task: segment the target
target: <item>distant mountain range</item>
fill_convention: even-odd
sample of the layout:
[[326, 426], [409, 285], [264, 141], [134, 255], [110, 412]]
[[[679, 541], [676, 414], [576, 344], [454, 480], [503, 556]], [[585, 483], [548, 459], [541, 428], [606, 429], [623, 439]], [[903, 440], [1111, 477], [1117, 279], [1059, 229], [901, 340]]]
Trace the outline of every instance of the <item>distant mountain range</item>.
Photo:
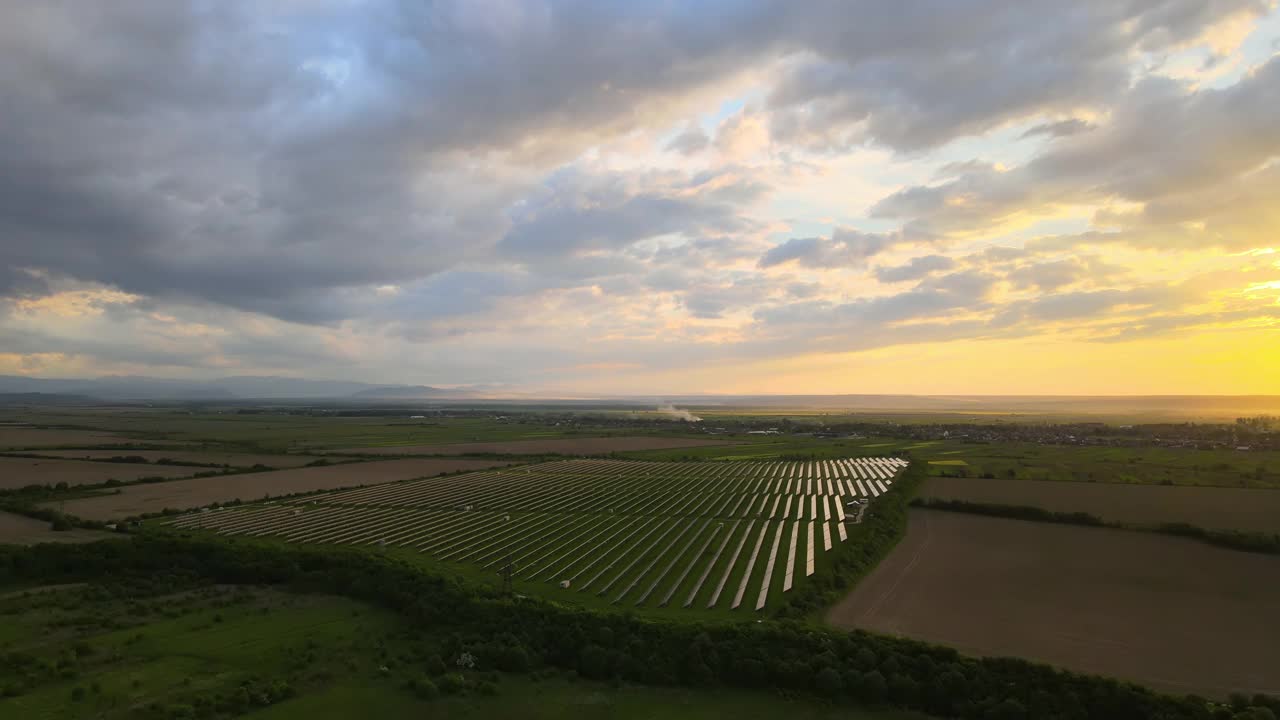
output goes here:
[[140, 376], [111, 376], [89, 379], [53, 379], [0, 375], [0, 394], [15, 396], [27, 395], [32, 400], [44, 395], [77, 396], [102, 400], [188, 400], [285, 399], [337, 399], [348, 398], [367, 401], [465, 398], [474, 397], [474, 393], [464, 389], [443, 389], [420, 385], [385, 385], [346, 381], [313, 380], [278, 377], [237, 376], [205, 381], [178, 380]]
[[1221, 420], [1263, 414], [1280, 414], [1280, 396], [1000, 396], [879, 394], [795, 395], [633, 394], [629, 395], [533, 393], [498, 385], [471, 385], [460, 388], [275, 377], [237, 376], [204, 381], [167, 379], [141, 376], [110, 376], [88, 379], [53, 379], [0, 375], [0, 405], [69, 405], [134, 401], [207, 401], [211, 402], [282, 401], [331, 401], [374, 404], [421, 401], [466, 402], [489, 406], [514, 405], [541, 405], [551, 407], [651, 407], [662, 413], [684, 413], [678, 408], [698, 408], [700, 412], [718, 407], [766, 409], [773, 414], [790, 408], [836, 415], [850, 413], [887, 417], [907, 415], [918, 421], [933, 416], [955, 420], [997, 420], [1001, 416], [1017, 417], [1024, 421], [1109, 419], [1126, 422]]

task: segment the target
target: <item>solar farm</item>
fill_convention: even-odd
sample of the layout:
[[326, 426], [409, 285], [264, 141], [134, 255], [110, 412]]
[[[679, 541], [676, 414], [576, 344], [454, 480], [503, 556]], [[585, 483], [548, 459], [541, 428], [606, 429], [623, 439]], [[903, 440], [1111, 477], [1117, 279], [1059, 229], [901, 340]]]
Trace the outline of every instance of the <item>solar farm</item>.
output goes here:
[[270, 537], [298, 543], [362, 545], [422, 553], [436, 561], [461, 564], [491, 573], [508, 572], [516, 583], [544, 585], [549, 593], [588, 593], [613, 604], [653, 607], [763, 610], [824, 567], [823, 556], [848, 539], [847, 525], [858, 523], [869, 505], [889, 490], [908, 462], [899, 458], [865, 457], [803, 462], [656, 462], [613, 460], [569, 460], [336, 491], [294, 499], [193, 513], [169, 522], [178, 529], [211, 531], [224, 536]]

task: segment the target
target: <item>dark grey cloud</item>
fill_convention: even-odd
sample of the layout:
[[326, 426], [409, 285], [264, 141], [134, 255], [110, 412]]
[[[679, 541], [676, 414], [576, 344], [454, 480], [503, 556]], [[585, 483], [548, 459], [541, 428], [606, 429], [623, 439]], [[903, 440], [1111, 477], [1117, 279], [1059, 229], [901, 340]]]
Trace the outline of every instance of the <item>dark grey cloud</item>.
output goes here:
[[[135, 293], [225, 305], [302, 322], [330, 322], [364, 313], [362, 289], [381, 284], [414, 282], [468, 260], [485, 259], [510, 228], [504, 211], [528, 189], [503, 173], [503, 162], [545, 164], [643, 121], [644, 98], [674, 95], [719, 78], [740, 62], [753, 32], [698, 13], [641, 10], [624, 4], [549, 3], [496, 18], [474, 4], [375, 2], [356, 7], [130, 0], [91, 8], [68, 1], [9, 8], [0, 35], [0, 93], [5, 99], [5, 121], [0, 127], [0, 235], [0, 264], [113, 285]], [[671, 200], [637, 197], [629, 210], [671, 216], [670, 227], [706, 216]], [[498, 153], [490, 162], [465, 153]]]
[[[640, 126], [671, 98], [703, 88], [742, 70], [786, 60], [794, 69], [772, 94], [778, 134], [785, 135], [789, 115], [820, 116], [802, 108], [840, 98], [832, 123], [849, 114], [867, 120], [869, 138], [901, 148], [939, 142], [1019, 114], [1092, 98], [1115, 82], [1117, 56], [1135, 46], [1156, 49], [1187, 38], [1245, 2], [1166, 0], [1045, 6], [989, 0], [981, 8], [757, 0], [681, 6], [567, 0], [493, 9], [469, 3], [381, 0], [356, 6], [131, 0], [90, 6], [68, 0], [9, 7], [0, 36], [0, 93], [5, 99], [0, 176], [0, 263], [116, 286], [141, 294], [215, 303], [302, 322], [331, 322], [363, 313], [362, 287], [418, 281], [461, 263], [488, 260], [495, 249], [528, 257], [623, 245], [648, 233], [733, 230], [725, 207], [698, 207], [684, 199], [639, 193], [603, 211], [548, 207], [512, 228], [507, 209], [528, 198], [529, 186], [504, 164], [546, 168], [599, 140]], [[690, 134], [676, 145], [689, 151], [698, 140]]]
[[[1055, 139], [1044, 152], [1022, 166], [1003, 172], [989, 166], [976, 166], [941, 184], [906, 188], [878, 201], [870, 210], [872, 217], [902, 220], [915, 231], [940, 233], [986, 229], [1024, 211], [1043, 212], [1059, 205], [1100, 203], [1118, 199], [1148, 205], [1146, 220], [1158, 220], [1163, 213], [1166, 225], [1199, 219], [1187, 210], [1196, 207], [1212, 212], [1196, 199], [1198, 194], [1244, 193], [1257, 181], [1245, 178], [1265, 166], [1280, 153], [1280, 59], [1272, 59], [1234, 85], [1190, 92], [1175, 80], [1155, 77], [1144, 79], [1115, 107], [1108, 123], [1088, 133]], [[1241, 240], [1223, 237], [1200, 240], [1237, 248]]]
[[45, 295], [50, 290], [44, 279], [22, 268], [0, 265], [0, 298], [13, 298]]
[[[1100, 107], [1121, 94], [1129, 84], [1129, 64], [1135, 49], [1158, 53], [1195, 37], [1216, 21], [1240, 12], [1260, 16], [1270, 8], [1262, 0], [1153, 0], [1149, 2], [1079, 2], [1066, 5], [1048, 0], [953, 3], [938, 2], [878, 3], [856, 8], [834, 0], [829, 3], [806, 3], [801, 25], [812, 60], [795, 63], [769, 97], [777, 139], [835, 151], [871, 140], [905, 152], [931, 148], [960, 136], [978, 134], [1013, 121], [1091, 106]], [[840, 8], [846, 9], [850, 23], [837, 20]], [[902, 23], [906, 17], [928, 18], [928, 22]], [[823, 26], [805, 22], [827, 19]]]

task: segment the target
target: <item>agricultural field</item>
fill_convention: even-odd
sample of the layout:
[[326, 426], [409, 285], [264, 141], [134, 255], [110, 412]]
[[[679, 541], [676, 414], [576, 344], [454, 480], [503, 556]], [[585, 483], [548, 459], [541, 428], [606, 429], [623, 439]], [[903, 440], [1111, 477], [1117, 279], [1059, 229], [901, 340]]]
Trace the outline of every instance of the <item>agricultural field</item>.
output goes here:
[[1029, 482], [1017, 480], [966, 478], [932, 477], [923, 486], [919, 494], [923, 497], [961, 500], [980, 503], [1033, 506], [1057, 512], [1085, 512], [1114, 523], [1148, 525], [1181, 522], [1211, 529], [1240, 530], [1280, 533], [1280, 491], [1267, 489], [1153, 486], [1049, 481]]
[[596, 599], [596, 603], [652, 608], [671, 607], [719, 610], [763, 610], [823, 568], [829, 552], [848, 539], [847, 524], [859, 522], [869, 503], [889, 490], [907, 462], [896, 458], [856, 458], [813, 462], [757, 463], [670, 463], [605, 460], [570, 460], [328, 493], [275, 504], [230, 508], [185, 516], [170, 523], [174, 528], [209, 530], [228, 536], [268, 537], [301, 543], [366, 545], [420, 553], [437, 562], [468, 566], [490, 576], [510, 566], [515, 589]]
[[716, 459], [771, 460], [797, 456], [819, 458], [906, 452], [927, 465], [930, 475], [939, 476], [1127, 484], [1280, 489], [1280, 452], [1141, 447], [1096, 447], [1009, 442], [981, 443], [954, 441], [918, 441], [887, 438], [842, 438], [824, 439], [804, 437], [752, 436], [745, 445], [634, 452], [625, 455], [637, 459]]
[[116, 537], [120, 537], [103, 531], [80, 529], [72, 529], [54, 532], [50, 522], [2, 511], [0, 511], [0, 544], [11, 544], [26, 545], [51, 542], [91, 542]]
[[142, 463], [117, 463], [74, 460], [0, 456], [0, 489], [15, 489], [30, 485], [54, 485], [65, 483], [69, 486], [92, 485], [114, 480], [121, 482], [130, 482], [145, 478], [178, 478], [189, 477], [199, 472], [201, 468], [174, 466], [160, 466]]
[[410, 445], [382, 447], [347, 448], [334, 451], [340, 453], [385, 455], [408, 454], [439, 455], [492, 454], [541, 454], [592, 455], [619, 452], [733, 445], [734, 441], [726, 439], [703, 439], [670, 437], [621, 436], [615, 437], [550, 438], [497, 442], [463, 443], [436, 445]]
[[[550, 424], [514, 413], [509, 416], [473, 417], [436, 417], [388, 416], [364, 417], [302, 415], [267, 412], [198, 412], [169, 408], [120, 410], [115, 408], [78, 410], [0, 411], [0, 419], [69, 429], [27, 431], [22, 447], [34, 447], [39, 438], [45, 438], [43, 446], [72, 448], [125, 444], [156, 445], [198, 443], [229, 452], [282, 453], [305, 453], [357, 448], [364, 453], [369, 448], [564, 439], [638, 435], [635, 430], [591, 427], [588, 420], [583, 428]], [[22, 433], [27, 429], [0, 426], [0, 448], [4, 447], [6, 433]], [[652, 437], [672, 437], [680, 434], [667, 430]]]
[[1233, 691], [1280, 693], [1280, 637], [1276, 634], [1275, 609], [1280, 606], [1280, 557], [1215, 548], [1186, 539], [1116, 530], [1050, 524], [913, 509], [908, 535], [895, 551], [827, 615], [830, 623], [843, 628], [859, 628], [945, 644], [974, 655], [1018, 656], [1076, 670], [1133, 680], [1166, 692], [1223, 698]]
[[128, 445], [140, 442], [120, 434], [91, 430], [63, 429], [46, 429], [30, 427], [17, 427], [0, 425], [0, 449], [11, 450], [63, 447]]
[[233, 468], [249, 468], [260, 466], [281, 469], [301, 467], [322, 459], [322, 457], [298, 454], [254, 454], [196, 450], [86, 450], [44, 450], [37, 453], [42, 456], [63, 458], [100, 460], [123, 456], [142, 458], [151, 463], [164, 464], [184, 463]]
[[[89, 520], [112, 520], [159, 512], [169, 509], [184, 510], [237, 500], [250, 501], [299, 493], [365, 485], [374, 485], [462, 471], [467, 471], [506, 465], [505, 461], [452, 459], [401, 459], [274, 471], [226, 475], [126, 486], [113, 491], [46, 504], [46, 507]], [[113, 464], [95, 463], [110, 468]]]

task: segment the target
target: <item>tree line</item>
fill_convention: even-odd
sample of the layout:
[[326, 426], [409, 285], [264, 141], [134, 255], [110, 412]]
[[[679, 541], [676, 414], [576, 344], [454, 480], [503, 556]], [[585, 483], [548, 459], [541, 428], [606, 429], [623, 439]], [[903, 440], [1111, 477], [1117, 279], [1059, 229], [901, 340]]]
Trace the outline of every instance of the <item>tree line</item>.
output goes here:
[[765, 619], [762, 623], [677, 622], [564, 607], [548, 601], [506, 596], [492, 589], [464, 584], [393, 557], [362, 550], [229, 542], [194, 537], [141, 535], [131, 541], [0, 548], [0, 587], [77, 581], [152, 584], [167, 576], [181, 582], [275, 585], [296, 591], [340, 595], [394, 610], [419, 629], [450, 663], [465, 656], [477, 671], [535, 672], [548, 667], [571, 669], [588, 678], [698, 687], [731, 686], [822, 696], [836, 702], [917, 710], [939, 716], [988, 720], [1118, 718], [1181, 720], [1266, 718], [1280, 707], [1273, 697], [1237, 698], [1236, 707], [1219, 706], [1197, 697], [1171, 697], [1116, 680], [1067, 672], [1014, 658], [965, 658], [953, 650], [915, 641], [860, 632], [843, 633], [792, 620]]
[[956, 499], [930, 498], [916, 498], [909, 504], [920, 508], [1042, 522], [1142, 531], [1190, 538], [1229, 549], [1267, 554], [1280, 554], [1280, 534], [1254, 531], [1209, 529], [1183, 522], [1144, 524], [1110, 522], [1090, 513], [1054, 511], [1034, 506], [978, 502]]

